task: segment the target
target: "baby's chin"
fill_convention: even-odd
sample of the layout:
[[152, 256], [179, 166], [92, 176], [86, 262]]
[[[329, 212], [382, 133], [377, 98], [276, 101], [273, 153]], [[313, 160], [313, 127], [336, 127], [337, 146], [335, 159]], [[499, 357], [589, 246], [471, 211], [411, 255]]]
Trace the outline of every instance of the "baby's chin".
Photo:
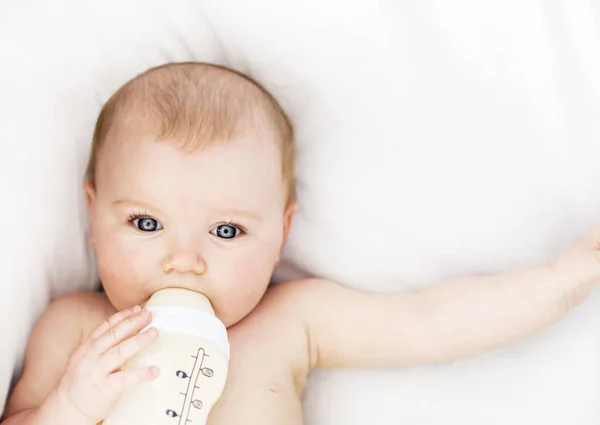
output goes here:
[[248, 294], [242, 298], [234, 298], [219, 300], [220, 299], [211, 300], [215, 314], [227, 328], [235, 325], [243, 320], [255, 310], [255, 309], [262, 299], [267, 288], [265, 286], [265, 290], [257, 293]]
[[216, 317], [228, 328], [233, 326], [241, 321], [252, 312], [256, 305], [234, 306], [230, 305], [222, 308], [219, 308], [218, 306], [214, 306]]

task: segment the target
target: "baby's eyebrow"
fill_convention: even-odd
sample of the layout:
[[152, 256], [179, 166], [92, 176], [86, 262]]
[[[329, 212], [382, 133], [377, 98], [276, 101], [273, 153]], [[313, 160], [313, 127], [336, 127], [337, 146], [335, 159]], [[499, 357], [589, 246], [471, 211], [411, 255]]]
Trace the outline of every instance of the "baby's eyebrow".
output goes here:
[[139, 200], [127, 199], [117, 199], [112, 202], [113, 205], [118, 206], [127, 205], [131, 205], [158, 212], [162, 212], [157, 208], [145, 202]]
[[262, 217], [255, 213], [249, 210], [237, 208], [228, 208], [222, 209], [215, 210], [215, 213], [226, 215], [230, 215], [236, 217], [243, 217], [249, 219], [249, 220], [260, 221], [262, 220]]

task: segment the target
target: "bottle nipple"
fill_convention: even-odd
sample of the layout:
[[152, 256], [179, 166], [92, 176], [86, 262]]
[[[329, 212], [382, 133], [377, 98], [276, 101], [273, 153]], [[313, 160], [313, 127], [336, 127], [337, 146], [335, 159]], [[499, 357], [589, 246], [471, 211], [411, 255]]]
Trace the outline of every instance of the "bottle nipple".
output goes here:
[[214, 315], [214, 311], [208, 298], [201, 293], [181, 288], [167, 288], [156, 291], [146, 302], [144, 307], [165, 306], [169, 306], [188, 307], [200, 309]]

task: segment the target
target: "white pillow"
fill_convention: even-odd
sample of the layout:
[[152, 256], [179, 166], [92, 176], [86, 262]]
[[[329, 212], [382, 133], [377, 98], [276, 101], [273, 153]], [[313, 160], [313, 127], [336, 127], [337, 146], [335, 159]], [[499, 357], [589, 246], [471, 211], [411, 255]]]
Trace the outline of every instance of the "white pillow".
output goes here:
[[[13, 368], [18, 371], [28, 331], [50, 298], [68, 291], [94, 288], [95, 274], [85, 239], [87, 224], [80, 186], [93, 124], [102, 102], [124, 81], [148, 67], [169, 61], [206, 60], [227, 64], [254, 76], [276, 95], [296, 123], [300, 144], [298, 175], [301, 205], [277, 280], [317, 274], [366, 290], [396, 291], [420, 287], [454, 275], [503, 271], [549, 259], [574, 238], [600, 222], [600, 144], [600, 78], [598, 5], [583, 0], [478, 2], [273, 1], [173, 0], [167, 3], [141, 1], [92, 3], [63, 0], [50, 3], [23, 1], [0, 5], [0, 128], [3, 139], [0, 161], [2, 207], [4, 283], [0, 295], [1, 334], [6, 338], [0, 360], [0, 390], [6, 390]], [[316, 371], [305, 395], [306, 424], [462, 424], [531, 423], [592, 425], [598, 423], [599, 296], [594, 297], [559, 325], [511, 347], [447, 365], [384, 371]]]

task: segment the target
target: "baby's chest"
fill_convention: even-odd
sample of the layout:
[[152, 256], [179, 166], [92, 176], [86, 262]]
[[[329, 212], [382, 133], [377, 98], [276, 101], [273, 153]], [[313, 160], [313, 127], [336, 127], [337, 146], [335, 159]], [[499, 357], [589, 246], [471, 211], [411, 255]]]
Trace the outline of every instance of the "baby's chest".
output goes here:
[[228, 376], [224, 391], [220, 399], [214, 407], [209, 417], [209, 425], [238, 425], [242, 423], [248, 425], [278, 425], [283, 423], [293, 425], [302, 423], [302, 418], [300, 397], [301, 393], [295, 378], [293, 361], [287, 356], [285, 348], [277, 344], [270, 344], [260, 339], [249, 341], [243, 336], [239, 338], [234, 334], [229, 337], [232, 349]]

